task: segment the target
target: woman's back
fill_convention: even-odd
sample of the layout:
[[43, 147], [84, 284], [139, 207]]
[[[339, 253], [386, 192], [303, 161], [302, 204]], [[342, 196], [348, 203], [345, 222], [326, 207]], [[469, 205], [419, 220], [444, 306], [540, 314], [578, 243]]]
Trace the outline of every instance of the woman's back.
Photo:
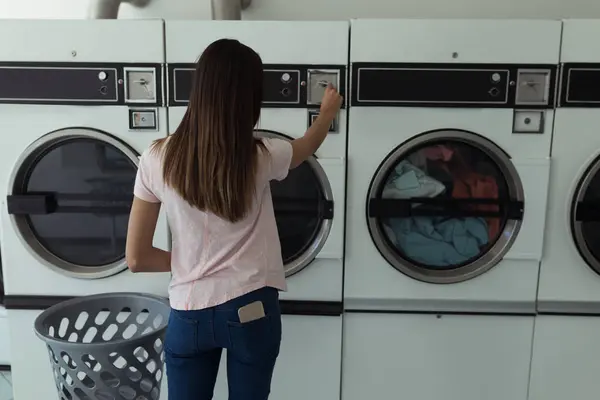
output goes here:
[[164, 182], [163, 176], [164, 164], [164, 149], [154, 147], [144, 153], [140, 160], [139, 175], [134, 192], [135, 196], [149, 202], [160, 202], [165, 209], [172, 237], [171, 267], [173, 276], [169, 290], [170, 301], [173, 308], [183, 310], [201, 309], [217, 305], [264, 286], [270, 286], [282, 290], [286, 289], [280, 246], [275, 220], [269, 182], [274, 179], [281, 180], [287, 176], [292, 156], [292, 145], [288, 142], [276, 139], [262, 139], [265, 148], [259, 152], [254, 200], [245, 217], [237, 222], [231, 222], [209, 211], [202, 211], [191, 205], [175, 190]]
[[[324, 140], [342, 104], [342, 98], [332, 86], [326, 89], [319, 115], [302, 138], [290, 142], [274, 139], [257, 140], [253, 134], [261, 112], [263, 68], [259, 55], [235, 40], [222, 39], [209, 45], [197, 63], [190, 101], [182, 122], [173, 135], [158, 141], [141, 156], [129, 222], [126, 256], [129, 267], [133, 272], [173, 272], [169, 292], [172, 309], [164, 345], [169, 383], [169, 398], [180, 400], [211, 400], [223, 348], [227, 350], [227, 369], [230, 399], [252, 400], [268, 398], [273, 370], [279, 353], [282, 331], [278, 291], [286, 288], [279, 240], [270, 189], [270, 180], [281, 179], [315, 152]], [[167, 252], [153, 247], [152, 240], [161, 207], [165, 208], [172, 233], [172, 252]]]

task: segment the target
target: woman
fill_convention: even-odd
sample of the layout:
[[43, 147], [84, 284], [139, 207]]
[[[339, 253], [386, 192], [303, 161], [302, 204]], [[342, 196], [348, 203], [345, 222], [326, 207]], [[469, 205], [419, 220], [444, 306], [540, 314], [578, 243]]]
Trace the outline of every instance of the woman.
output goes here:
[[[140, 158], [128, 231], [126, 256], [129, 267], [133, 272], [172, 272], [169, 294], [172, 309], [165, 344], [169, 400], [208, 400], [212, 398], [222, 350], [227, 348], [227, 369], [230, 400], [263, 400], [268, 398], [272, 376], [281, 341], [281, 319], [277, 291], [286, 289], [284, 272], [269, 183], [286, 177], [289, 170], [301, 164], [319, 148], [342, 104], [342, 98], [332, 86], [328, 87], [323, 98], [320, 115], [303, 137], [290, 142], [282, 140], [254, 138], [253, 130], [260, 118], [263, 81], [262, 61], [256, 52], [235, 40], [219, 40], [208, 46], [198, 61], [188, 109], [175, 134], [155, 142]], [[161, 204], [165, 207], [172, 235], [172, 253], [152, 247], [152, 240]]]

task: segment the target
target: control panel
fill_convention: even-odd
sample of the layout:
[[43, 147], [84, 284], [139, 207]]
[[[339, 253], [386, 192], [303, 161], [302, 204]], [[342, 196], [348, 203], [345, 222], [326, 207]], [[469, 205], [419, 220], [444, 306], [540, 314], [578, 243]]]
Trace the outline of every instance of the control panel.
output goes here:
[[263, 104], [300, 104], [301, 75], [299, 70], [272, 69], [264, 70], [263, 79]]
[[[346, 92], [346, 67], [331, 65], [308, 65], [268, 64], [264, 66], [263, 85], [263, 100], [262, 107], [267, 108], [313, 108], [321, 103], [322, 97], [326, 87], [331, 83], [337, 88], [344, 97]], [[169, 106], [188, 105], [195, 68], [194, 64], [170, 64], [168, 68], [169, 90]]]
[[354, 63], [353, 68], [353, 82], [352, 105], [357, 106], [371, 106], [462, 107], [549, 108], [554, 107], [554, 96], [556, 84], [557, 65], [534, 65], [446, 64], [404, 64], [382, 63]]
[[600, 91], [597, 90], [595, 83], [600, 81], [600, 63], [566, 63], [562, 65], [561, 85], [560, 91], [561, 95], [559, 107], [576, 107], [595, 108], [600, 107]]
[[122, 105], [143, 103], [148, 106], [162, 106], [162, 84], [160, 80], [162, 66], [157, 64], [130, 65], [126, 64], [74, 63], [23, 63], [13, 62], [0, 64], [0, 103], [36, 104], [79, 105]]

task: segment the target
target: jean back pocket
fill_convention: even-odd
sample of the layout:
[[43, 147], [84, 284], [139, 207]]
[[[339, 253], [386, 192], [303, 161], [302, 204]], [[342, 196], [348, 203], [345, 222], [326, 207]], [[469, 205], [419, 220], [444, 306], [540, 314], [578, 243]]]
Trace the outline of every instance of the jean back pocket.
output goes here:
[[281, 317], [278, 315], [270, 315], [268, 314], [264, 317], [249, 322], [243, 323], [235, 321], [228, 321], [228, 328], [231, 346], [229, 350], [233, 352], [236, 357], [245, 362], [260, 364], [262, 362], [266, 362], [270, 363], [276, 359], [279, 353], [281, 340]]

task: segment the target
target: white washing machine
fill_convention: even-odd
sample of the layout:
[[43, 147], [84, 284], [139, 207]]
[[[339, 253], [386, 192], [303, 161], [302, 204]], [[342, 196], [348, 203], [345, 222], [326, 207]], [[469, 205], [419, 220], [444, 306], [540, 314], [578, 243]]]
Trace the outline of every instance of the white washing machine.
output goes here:
[[559, 104], [556, 111], [552, 150], [552, 166], [545, 247], [541, 265], [538, 299], [539, 316], [536, 320], [532, 364], [530, 398], [536, 400], [548, 400], [563, 399], [567, 396], [581, 399], [595, 397], [600, 389], [596, 372], [600, 367], [600, 350], [596, 344], [600, 328], [600, 141], [597, 122], [600, 116], [600, 96], [594, 84], [600, 77], [600, 49], [591, 44], [600, 33], [600, 20], [565, 20], [563, 26]]
[[[0, 23], [0, 36], [19, 40], [4, 40], [0, 46], [0, 129], [5, 133], [0, 152], [2, 164], [0, 179], [2, 256], [12, 355], [12, 367], [15, 399], [44, 399], [56, 391], [46, 349], [33, 332], [33, 322], [42, 310], [68, 297], [113, 291], [149, 292], [166, 296], [170, 274], [133, 274], [128, 271], [124, 258], [127, 225], [139, 155], [153, 140], [167, 136], [166, 110], [163, 93], [164, 25], [163, 21], [43, 21], [5, 20]], [[166, 219], [161, 215], [154, 244], [164, 249], [169, 249]]]
[[[283, 319], [283, 343], [274, 376], [271, 399], [339, 398], [342, 321], [343, 247], [345, 195], [346, 113], [344, 108], [316, 156], [292, 171], [284, 181], [271, 183], [271, 187], [289, 290], [281, 294]], [[265, 65], [263, 106], [257, 134], [290, 139], [302, 136], [317, 113], [323, 90], [318, 81], [332, 82], [345, 92], [349, 24], [345, 22], [292, 22], [166, 21], [166, 49], [168, 68], [169, 130], [172, 134], [179, 125], [187, 106], [195, 62], [209, 43], [222, 38], [234, 38], [249, 46], [259, 53]], [[224, 356], [215, 393], [215, 399], [227, 399], [226, 371]]]
[[550, 150], [561, 28], [559, 21], [427, 20], [353, 20], [351, 27], [351, 103], [348, 144], [348, 209], [344, 304], [347, 311], [344, 328], [343, 399], [403, 396], [418, 400], [449, 399], [474, 400], [526, 399], [539, 265], [541, 259], [550, 163]]

